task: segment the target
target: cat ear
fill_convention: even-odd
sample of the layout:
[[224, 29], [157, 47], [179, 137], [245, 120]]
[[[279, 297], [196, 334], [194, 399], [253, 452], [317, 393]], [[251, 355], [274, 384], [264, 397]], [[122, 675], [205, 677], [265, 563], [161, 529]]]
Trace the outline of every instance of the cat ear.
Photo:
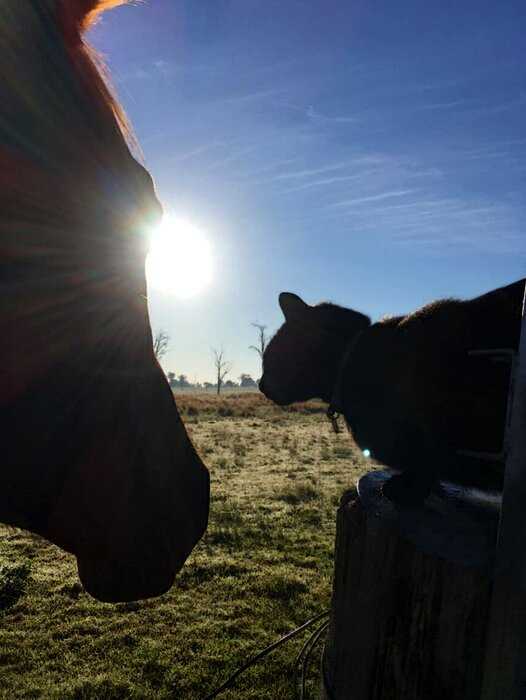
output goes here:
[[300, 319], [306, 315], [310, 307], [296, 294], [288, 292], [282, 292], [279, 296], [279, 304], [286, 320]]

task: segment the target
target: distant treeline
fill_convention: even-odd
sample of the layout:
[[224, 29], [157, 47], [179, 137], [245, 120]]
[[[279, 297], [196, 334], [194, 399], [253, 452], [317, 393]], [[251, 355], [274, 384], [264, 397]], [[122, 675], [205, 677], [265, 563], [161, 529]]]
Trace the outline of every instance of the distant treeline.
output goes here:
[[[200, 390], [209, 391], [217, 390], [217, 383], [207, 382], [191, 382], [185, 374], [176, 375], [174, 372], [168, 372], [167, 377], [171, 388], [174, 389]], [[245, 389], [257, 389], [259, 384], [248, 374], [245, 373], [240, 375], [239, 382], [229, 380], [221, 381], [220, 390]]]

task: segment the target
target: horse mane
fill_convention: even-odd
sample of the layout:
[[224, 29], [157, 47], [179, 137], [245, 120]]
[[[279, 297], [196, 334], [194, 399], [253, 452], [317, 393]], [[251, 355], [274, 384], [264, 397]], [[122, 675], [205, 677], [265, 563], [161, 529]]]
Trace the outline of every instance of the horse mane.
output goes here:
[[52, 167], [56, 162], [62, 170], [66, 152], [69, 163], [73, 157], [98, 158], [103, 162], [118, 158], [118, 151], [131, 150], [134, 155], [140, 155], [131, 127], [113, 89], [102, 59], [85, 38], [86, 31], [92, 27], [104, 11], [116, 6], [126, 4], [127, 0], [2, 0], [0, 7], [2, 65], [0, 71], [3, 119], [0, 123], [0, 151], [2, 146]]
[[82, 33], [93, 26], [103, 12], [120, 5], [126, 4], [129, 0], [76, 0], [76, 2], [70, 2], [69, 6], [77, 7], [81, 14], [81, 19], [80, 26]]
[[78, 65], [95, 99], [110, 108], [125, 139], [136, 150], [137, 144], [134, 138], [130, 124], [122, 107], [115, 93], [106, 67], [102, 58], [84, 38], [84, 34], [95, 25], [105, 11], [115, 7], [127, 4], [129, 0], [59, 0], [58, 17], [64, 36], [65, 41], [72, 52], [79, 52], [79, 57], [84, 60], [78, 61]]

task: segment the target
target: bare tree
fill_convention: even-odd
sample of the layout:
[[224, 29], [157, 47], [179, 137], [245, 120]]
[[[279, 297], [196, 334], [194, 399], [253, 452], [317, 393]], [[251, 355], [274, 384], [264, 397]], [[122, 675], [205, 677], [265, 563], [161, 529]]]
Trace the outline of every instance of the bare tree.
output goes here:
[[260, 358], [262, 369], [263, 372], [263, 357], [264, 353], [269, 341], [266, 331], [267, 326], [259, 323], [254, 322], [250, 324], [257, 329], [258, 333], [258, 340], [257, 345], [252, 345], [248, 348], [255, 350], [258, 354]]
[[214, 357], [214, 363], [216, 371], [217, 383], [217, 395], [220, 395], [221, 388], [225, 378], [231, 370], [231, 363], [226, 361], [224, 355], [224, 351], [222, 347], [220, 350], [213, 348], [212, 350]]
[[165, 355], [168, 350], [169, 342], [171, 337], [161, 328], [155, 335], [153, 342], [153, 348], [155, 356], [159, 360]]

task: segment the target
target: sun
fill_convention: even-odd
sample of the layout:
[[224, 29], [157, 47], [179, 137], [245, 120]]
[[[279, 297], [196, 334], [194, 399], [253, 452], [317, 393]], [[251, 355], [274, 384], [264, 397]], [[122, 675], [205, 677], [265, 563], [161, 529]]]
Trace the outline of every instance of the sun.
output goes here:
[[213, 259], [211, 246], [203, 232], [185, 220], [165, 215], [162, 222], [151, 236], [149, 251], [146, 261], [146, 273], [149, 286], [183, 299], [192, 297], [200, 293], [211, 283], [213, 274]]

